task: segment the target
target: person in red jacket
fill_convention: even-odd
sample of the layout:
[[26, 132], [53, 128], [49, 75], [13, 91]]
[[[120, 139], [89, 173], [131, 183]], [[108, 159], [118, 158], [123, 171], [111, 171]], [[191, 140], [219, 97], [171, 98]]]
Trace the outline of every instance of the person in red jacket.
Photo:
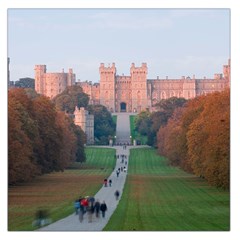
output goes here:
[[107, 187], [107, 184], [108, 180], [106, 179], [104, 179], [104, 186]]

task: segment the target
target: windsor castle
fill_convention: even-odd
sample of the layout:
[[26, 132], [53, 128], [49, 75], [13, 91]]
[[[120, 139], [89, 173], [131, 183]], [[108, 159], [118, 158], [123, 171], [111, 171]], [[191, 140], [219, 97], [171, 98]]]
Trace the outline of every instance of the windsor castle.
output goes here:
[[101, 104], [107, 107], [110, 112], [134, 112], [138, 113], [144, 110], [155, 111], [154, 105], [162, 99], [167, 99], [171, 97], [181, 97], [187, 99], [195, 98], [197, 96], [204, 95], [216, 91], [220, 91], [230, 87], [230, 59], [227, 65], [223, 65], [223, 72], [215, 74], [213, 78], [207, 78], [199, 79], [194, 76], [192, 78], [184, 76], [178, 79], [168, 79], [168, 77], [161, 79], [158, 77], [155, 79], [147, 79], [148, 70], [147, 63], [142, 63], [141, 67], [136, 67], [134, 63], [131, 64], [130, 71], [130, 75], [126, 76], [117, 74], [115, 63], [107, 67], [101, 62], [99, 69], [100, 79], [99, 83], [93, 83], [88, 81], [82, 82], [76, 82], [76, 77], [72, 69], [69, 69], [68, 73], [63, 72], [59, 73], [47, 73], [46, 69], [46, 65], [35, 65], [35, 89], [38, 93], [46, 95], [51, 99], [64, 90], [68, 86], [77, 85], [81, 86], [84, 92], [89, 95], [90, 100], [90, 104]]

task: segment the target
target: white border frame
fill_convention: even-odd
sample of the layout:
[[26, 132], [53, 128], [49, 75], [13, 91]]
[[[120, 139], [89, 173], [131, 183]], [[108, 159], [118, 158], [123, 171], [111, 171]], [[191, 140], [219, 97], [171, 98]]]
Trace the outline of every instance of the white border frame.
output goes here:
[[[0, 175], [1, 191], [1, 207], [0, 230], [2, 239], [34, 240], [52, 237], [60, 239], [73, 238], [86, 238], [90, 239], [95, 238], [106, 240], [110, 238], [115, 240], [132, 237], [141, 238], [145, 239], [150, 238], [195, 240], [212, 239], [236, 239], [237, 234], [240, 233], [239, 222], [239, 209], [240, 201], [239, 194], [240, 190], [238, 184], [240, 154], [238, 150], [240, 143], [240, 135], [239, 130], [240, 122], [238, 101], [239, 103], [240, 77], [239, 71], [240, 55], [240, 29], [239, 25], [240, 21], [240, 13], [238, 1], [234, 0], [210, 0], [206, 1], [186, 0], [170, 0], [166, 1], [162, 0], [149, 0], [145, 1], [141, 0], [72, 0], [65, 1], [61, 0], [56, 1], [52, 0], [0, 0], [0, 22], [1, 26], [0, 57], [0, 93], [2, 105], [1, 112], [1, 118], [0, 131], [2, 135], [0, 144], [1, 148], [1, 171]], [[8, 207], [7, 198], [7, 133], [7, 8], [230, 8], [231, 10], [231, 223], [229, 232], [95, 232], [43, 232], [39, 233], [33, 232], [7, 232], [7, 205]]]

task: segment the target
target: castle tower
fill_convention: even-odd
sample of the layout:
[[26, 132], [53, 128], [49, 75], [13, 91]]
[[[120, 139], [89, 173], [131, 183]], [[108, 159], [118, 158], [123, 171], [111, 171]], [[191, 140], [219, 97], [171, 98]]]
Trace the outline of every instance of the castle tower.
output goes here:
[[37, 93], [42, 94], [50, 98], [51, 99], [65, 90], [67, 86], [71, 86], [75, 84], [75, 73], [74, 75], [72, 68], [71, 70], [70, 68], [68, 73], [64, 73], [64, 68], [61, 73], [47, 73], [46, 70], [46, 65], [35, 65], [35, 89]]
[[74, 116], [74, 121], [75, 125], [76, 125], [80, 126], [83, 131], [86, 135], [87, 140], [87, 144], [94, 144], [94, 115], [89, 114], [89, 112], [82, 107], [79, 110], [77, 106], [75, 107]]
[[35, 89], [37, 93], [41, 94], [45, 94], [44, 90], [45, 86], [45, 76], [44, 76], [46, 73], [46, 65], [35, 65]]
[[114, 64], [113, 62], [111, 67], [105, 67], [103, 63], [101, 63], [99, 68], [100, 78], [100, 104], [101, 104], [107, 107], [108, 110], [112, 112], [115, 112], [115, 83], [116, 71], [115, 62]]
[[140, 112], [143, 110], [148, 108], [147, 91], [147, 75], [148, 71], [147, 64], [143, 62], [141, 67], [135, 67], [135, 65], [133, 62], [130, 69], [131, 76], [131, 80], [132, 98], [132, 111], [135, 112]]
[[67, 76], [67, 86], [71, 86], [75, 85], [76, 78], [74, 72], [73, 74], [73, 70], [74, 69], [70, 68], [68, 73]]

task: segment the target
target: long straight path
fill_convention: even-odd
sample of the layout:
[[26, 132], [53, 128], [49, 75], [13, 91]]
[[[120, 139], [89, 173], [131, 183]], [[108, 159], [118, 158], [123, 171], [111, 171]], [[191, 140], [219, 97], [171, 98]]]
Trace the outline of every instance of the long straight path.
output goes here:
[[130, 129], [130, 124], [129, 113], [117, 113], [117, 120], [116, 137], [116, 143], [119, 144], [125, 144], [130, 143], [130, 134], [131, 136]]
[[[94, 197], [100, 201], [100, 202], [104, 201], [107, 205], [107, 209], [106, 214], [104, 219], [101, 215], [97, 219], [94, 214], [92, 222], [88, 222], [88, 215], [84, 213], [84, 218], [83, 222], [79, 222], [79, 216], [75, 214], [75, 213], [67, 217], [49, 225], [37, 230], [42, 231], [101, 231], [106, 225], [117, 206], [122, 194], [126, 178], [127, 172], [120, 172], [119, 177], [117, 177], [116, 172], [117, 169], [125, 166], [125, 161], [129, 162], [128, 161], [129, 157], [129, 148], [123, 149], [123, 146], [116, 146], [116, 155], [120, 155], [124, 154], [128, 158], [124, 159], [124, 163], [122, 163], [120, 158], [116, 160], [116, 166], [114, 170], [108, 179], [112, 180], [112, 187], [103, 187], [98, 191]], [[114, 194], [116, 190], [120, 190], [120, 195], [119, 200], [116, 200]]]

